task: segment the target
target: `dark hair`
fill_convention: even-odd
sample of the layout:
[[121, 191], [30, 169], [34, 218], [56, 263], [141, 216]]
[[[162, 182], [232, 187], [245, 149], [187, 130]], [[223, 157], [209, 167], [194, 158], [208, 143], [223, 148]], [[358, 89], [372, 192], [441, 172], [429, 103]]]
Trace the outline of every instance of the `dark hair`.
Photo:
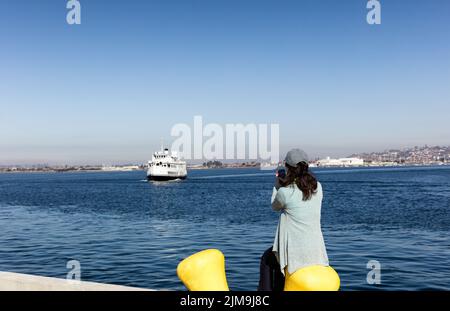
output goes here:
[[317, 190], [317, 180], [313, 174], [309, 170], [309, 165], [305, 162], [299, 162], [295, 168], [287, 164], [286, 165], [287, 169], [287, 173], [284, 184], [287, 186], [288, 185], [295, 183], [302, 192], [303, 194], [303, 201], [308, 201]]

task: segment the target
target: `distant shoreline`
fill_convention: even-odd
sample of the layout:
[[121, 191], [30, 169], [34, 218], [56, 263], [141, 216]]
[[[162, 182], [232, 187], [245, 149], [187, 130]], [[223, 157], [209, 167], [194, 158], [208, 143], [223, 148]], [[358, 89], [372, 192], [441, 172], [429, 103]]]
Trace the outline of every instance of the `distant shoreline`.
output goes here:
[[[139, 169], [120, 169], [120, 168], [112, 170], [98, 169], [66, 169], [62, 170], [56, 169], [48, 169], [44, 170], [34, 169], [30, 169], [4, 170], [0, 169], [0, 174], [29, 173], [73, 173], [77, 172], [82, 173], [98, 173], [127, 172], [140, 171], [145, 172], [146, 169], [144, 167]], [[445, 163], [437, 164], [410, 164], [388, 165], [374, 165], [352, 166], [315, 166], [311, 169], [353, 169], [376, 168], [397, 168], [420, 167], [449, 167], [450, 163]], [[188, 167], [188, 169], [193, 171], [198, 170], [210, 170], [215, 169], [219, 170], [234, 169], [258, 169], [260, 167], [250, 166], [226, 166], [222, 167]], [[271, 171], [276, 168], [271, 168], [269, 169], [260, 169], [262, 171]]]

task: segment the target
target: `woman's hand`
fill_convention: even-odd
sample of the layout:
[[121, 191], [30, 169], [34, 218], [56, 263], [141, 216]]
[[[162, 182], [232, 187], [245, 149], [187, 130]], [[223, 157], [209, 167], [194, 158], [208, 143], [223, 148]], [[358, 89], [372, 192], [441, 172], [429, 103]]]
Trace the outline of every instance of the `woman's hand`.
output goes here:
[[275, 183], [274, 186], [276, 189], [277, 190], [282, 187], [285, 187], [286, 185], [286, 180], [283, 178], [277, 176], [275, 179]]
[[279, 177], [275, 177], [275, 181], [274, 186], [277, 191], [281, 186]]
[[275, 182], [274, 186], [276, 189], [277, 191], [280, 187], [284, 187], [286, 183], [286, 171], [284, 167], [279, 167], [278, 169], [277, 167]]

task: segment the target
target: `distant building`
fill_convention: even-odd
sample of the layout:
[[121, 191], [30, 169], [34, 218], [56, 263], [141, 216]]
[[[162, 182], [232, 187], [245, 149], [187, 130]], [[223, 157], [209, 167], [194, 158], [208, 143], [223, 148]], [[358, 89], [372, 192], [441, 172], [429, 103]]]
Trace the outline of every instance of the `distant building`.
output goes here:
[[127, 166], [103, 166], [101, 169], [104, 171], [130, 171], [139, 170], [140, 168], [139, 166], [135, 165], [129, 165]]
[[319, 160], [316, 162], [317, 166], [335, 166], [339, 167], [358, 166], [363, 166], [364, 164], [364, 160], [356, 157], [348, 158], [330, 159], [332, 158], [328, 157], [325, 159]]

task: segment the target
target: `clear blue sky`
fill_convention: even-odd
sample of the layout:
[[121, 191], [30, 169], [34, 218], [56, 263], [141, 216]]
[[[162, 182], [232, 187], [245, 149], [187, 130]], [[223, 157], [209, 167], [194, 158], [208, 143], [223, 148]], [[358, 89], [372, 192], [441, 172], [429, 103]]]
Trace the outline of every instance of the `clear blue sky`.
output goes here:
[[282, 150], [299, 145], [313, 156], [344, 156], [354, 152], [382, 150], [386, 148], [431, 144], [450, 144], [450, 0], [415, 1], [382, 0], [382, 25], [372, 27], [366, 23], [366, 0], [265, 1], [261, 0], [157, 0], [128, 1], [82, 0], [82, 25], [70, 27], [66, 22], [66, 0], [28, 1], [0, 0], [0, 164], [23, 163], [110, 163], [145, 162], [159, 145], [160, 136], [170, 141], [170, 130], [174, 123], [192, 123], [194, 115], [202, 115], [205, 123], [280, 123]]

